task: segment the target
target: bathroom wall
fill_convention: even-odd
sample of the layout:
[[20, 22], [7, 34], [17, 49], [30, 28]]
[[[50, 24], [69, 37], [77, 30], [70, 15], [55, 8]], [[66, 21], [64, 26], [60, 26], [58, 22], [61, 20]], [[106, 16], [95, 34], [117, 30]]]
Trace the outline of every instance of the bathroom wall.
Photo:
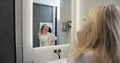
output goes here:
[[[76, 5], [80, 3], [78, 1], [80, 0], [71, 0], [71, 6], [72, 4], [71, 9], [71, 19], [72, 23], [71, 34], [71, 44], [75, 44], [75, 43], [77, 39], [76, 40], [76, 35], [77, 27], [80, 27], [78, 26], [77, 25], [77, 24], [79, 20], [78, 19], [79, 15], [77, 18], [78, 12], [81, 12], [77, 10], [79, 10], [78, 6], [79, 7], [80, 6]], [[78, 3], [77, 4], [77, 2], [78, 2]]]
[[[120, 4], [120, 0], [91, 0], [93, 1], [87, 0], [81, 0], [80, 3], [80, 10], [81, 8], [80, 13], [80, 17], [81, 15], [80, 22], [81, 20], [80, 24], [83, 25], [84, 23], [83, 18], [87, 16], [90, 9], [98, 6], [106, 5], [113, 4], [120, 5], [119, 2]], [[86, 6], [86, 4], [87, 4], [87, 5]]]
[[115, 5], [119, 5], [120, 6], [119, 2], [120, 4], [120, 0], [104, 0], [104, 5], [115, 4]]
[[17, 54], [16, 59], [16, 63], [23, 63], [23, 54], [22, 56], [23, 52], [23, 48], [22, 35], [22, 12], [21, 14], [22, 10], [22, 5], [21, 7], [22, 3], [21, 0], [15, 0], [15, 27], [16, 33], [15, 31], [16, 37], [16, 56]]
[[71, 41], [73, 45], [76, 41], [77, 40], [76, 33], [78, 30], [81, 30], [85, 22], [83, 19], [87, 16], [90, 9], [98, 6], [105, 5], [113, 4], [120, 5], [119, 2], [120, 4], [120, 0], [91, 0], [93, 1], [89, 0], [72, 0], [72, 24], [71, 37]]
[[71, 21], [71, 0], [59, 0], [61, 1], [60, 4], [60, 26], [61, 24], [60, 30], [60, 34], [61, 32], [60, 37], [60, 41], [61, 39], [60, 44], [66, 44], [71, 43], [71, 29], [70, 27], [69, 31], [65, 32], [66, 31], [62, 31], [62, 23], [64, 22]]
[[[86, 17], [87, 17], [88, 13], [90, 9], [104, 4], [103, 1], [104, 0], [91, 0], [93, 1], [87, 0], [81, 0], [80, 3], [80, 10], [81, 8], [80, 13], [80, 17], [81, 15], [80, 22], [81, 27], [84, 23], [83, 19]], [[86, 4], [87, 4], [87, 5], [86, 6]]]
[[[95, 7], [104, 5], [115, 4], [120, 5], [119, 2], [120, 4], [120, 0], [91, 0], [93, 1], [87, 0], [81, 0], [80, 3], [80, 10], [81, 8], [80, 13], [80, 17], [81, 15], [80, 22], [81, 27], [84, 23], [83, 18], [87, 16], [90, 9]], [[86, 6], [86, 4], [87, 4], [87, 5]]]
[[72, 24], [71, 37], [71, 43], [74, 44], [75, 44], [76, 41], [77, 43], [77, 31], [81, 30], [85, 22], [82, 20], [88, 15], [88, 11], [92, 8], [100, 5], [103, 5], [103, 0], [91, 0], [93, 1], [89, 0], [72, 0], [72, 10], [71, 8], [72, 12]]

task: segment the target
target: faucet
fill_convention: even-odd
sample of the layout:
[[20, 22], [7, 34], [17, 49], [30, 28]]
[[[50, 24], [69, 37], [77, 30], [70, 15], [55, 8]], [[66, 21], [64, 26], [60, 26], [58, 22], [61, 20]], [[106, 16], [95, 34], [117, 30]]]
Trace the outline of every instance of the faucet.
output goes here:
[[56, 53], [57, 54], [59, 59], [61, 58], [60, 55], [61, 49], [56, 50], [55, 48], [54, 53]]

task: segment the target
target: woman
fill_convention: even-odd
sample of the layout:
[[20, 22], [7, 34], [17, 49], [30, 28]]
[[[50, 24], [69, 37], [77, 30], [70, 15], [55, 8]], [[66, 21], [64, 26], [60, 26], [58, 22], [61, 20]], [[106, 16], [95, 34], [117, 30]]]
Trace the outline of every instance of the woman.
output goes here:
[[85, 24], [83, 29], [82, 30], [78, 32], [78, 42], [75, 46], [75, 47], [72, 48], [71, 55], [72, 58], [70, 59], [68, 59], [68, 63], [120, 63], [120, 29], [119, 31], [120, 27], [120, 11], [118, 6], [112, 5], [108, 5], [110, 6], [105, 6], [97, 7], [91, 10], [90, 11], [88, 17], [86, 19], [86, 24]]
[[49, 28], [48, 28], [47, 24], [43, 24], [41, 28], [38, 33], [38, 34], [40, 41], [40, 46], [48, 46], [52, 44], [54, 42], [56, 41], [54, 40], [58, 39], [54, 36], [56, 35], [52, 35], [54, 34], [48, 32]]

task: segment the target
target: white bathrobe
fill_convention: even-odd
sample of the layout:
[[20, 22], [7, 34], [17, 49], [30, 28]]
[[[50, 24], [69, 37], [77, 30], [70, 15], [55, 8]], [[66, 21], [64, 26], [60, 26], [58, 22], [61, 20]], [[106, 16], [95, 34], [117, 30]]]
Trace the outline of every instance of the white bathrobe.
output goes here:
[[40, 46], [48, 46], [52, 44], [51, 40], [52, 41], [53, 40], [54, 41], [58, 38], [56, 37], [55, 36], [55, 35], [51, 33], [48, 32], [46, 35], [43, 35], [39, 37], [40, 41]]

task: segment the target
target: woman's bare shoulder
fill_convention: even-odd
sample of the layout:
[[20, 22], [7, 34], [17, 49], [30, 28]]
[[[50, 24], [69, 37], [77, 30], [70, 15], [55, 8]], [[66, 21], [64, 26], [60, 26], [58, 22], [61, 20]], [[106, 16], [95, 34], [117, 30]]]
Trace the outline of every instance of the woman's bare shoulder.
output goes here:
[[92, 51], [88, 51], [84, 53], [83, 56], [84, 57], [90, 57], [88, 56], [93, 57], [94, 57], [94, 52]]
[[76, 61], [72, 59], [70, 59], [68, 63], [96, 63], [96, 61], [94, 57], [94, 52], [92, 51], [86, 51], [88, 52], [84, 52], [82, 56], [79, 60]]
[[95, 63], [94, 52], [92, 51], [88, 51], [84, 53], [80, 59], [79, 62], [84, 63]]

